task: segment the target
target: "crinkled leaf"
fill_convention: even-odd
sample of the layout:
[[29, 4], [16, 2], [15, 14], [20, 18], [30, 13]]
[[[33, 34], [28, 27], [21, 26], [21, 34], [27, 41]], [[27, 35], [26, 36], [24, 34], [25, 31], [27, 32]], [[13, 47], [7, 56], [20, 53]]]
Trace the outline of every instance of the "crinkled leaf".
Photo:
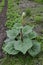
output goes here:
[[11, 39], [8, 38], [4, 41], [5, 45], [9, 43], [10, 42], [14, 41], [15, 40]]
[[16, 23], [15, 25], [14, 23], [13, 29], [19, 29], [19, 31], [22, 27], [23, 35], [25, 35], [31, 32], [33, 28], [33, 27], [26, 25], [28, 26], [22, 26], [21, 23]]
[[28, 51], [29, 54], [34, 57], [41, 51], [41, 47], [39, 42], [35, 41], [33, 43], [33, 47], [30, 49]]
[[16, 30], [20, 29], [19, 30], [24, 27], [20, 24], [22, 23], [15, 23], [13, 27], [13, 29], [18, 29]]
[[34, 31], [33, 31], [28, 34], [28, 35], [30, 39], [36, 38], [37, 37], [37, 33]]
[[8, 30], [7, 32], [7, 36], [11, 39], [15, 39], [15, 37], [19, 34], [19, 30], [13, 29], [12, 30]]
[[28, 26], [24, 26], [22, 30], [23, 31], [23, 35], [25, 35], [29, 33], [33, 30], [33, 27], [26, 25]]
[[[8, 30], [7, 33], [8, 39], [5, 40], [5, 45], [3, 49], [5, 50], [3, 51], [5, 51], [9, 54], [13, 54], [14, 55], [18, 53], [19, 51], [23, 53], [24, 55], [31, 47], [32, 49], [33, 44], [31, 39], [35, 38], [36, 36], [35, 32], [32, 31], [33, 27], [26, 25], [28, 26], [22, 26], [20, 22], [20, 24], [18, 23], [17, 23], [13, 26], [12, 30]], [[20, 29], [22, 28], [23, 38], [23, 43], [21, 40], [21, 36], [17, 37], [19, 39], [17, 41], [15, 40], [16, 36], [20, 33]], [[27, 37], [27, 35], [28, 35], [28, 36]], [[36, 50], [35, 51], [36, 53]], [[33, 54], [34, 54], [34, 53], [33, 52]]]
[[15, 41], [14, 46], [15, 49], [21, 51], [24, 55], [27, 51], [27, 50], [31, 48], [32, 46], [32, 41], [30, 39], [26, 38], [22, 40], [24, 41], [22, 42], [21, 40]]
[[8, 42], [3, 48], [3, 49], [6, 53], [14, 55], [20, 52], [14, 49], [14, 41], [10, 41], [12, 42]]
[[3, 42], [7, 43], [13, 40], [8, 38]]

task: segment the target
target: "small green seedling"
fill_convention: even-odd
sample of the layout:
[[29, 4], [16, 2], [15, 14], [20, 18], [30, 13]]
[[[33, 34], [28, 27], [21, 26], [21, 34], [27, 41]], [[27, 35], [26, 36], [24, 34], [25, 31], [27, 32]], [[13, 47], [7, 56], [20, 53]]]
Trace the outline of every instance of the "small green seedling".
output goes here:
[[26, 16], [31, 16], [31, 9], [29, 8], [27, 8], [25, 12], [26, 12]]
[[15, 0], [16, 4], [18, 5], [20, 0]]
[[36, 23], [40, 23], [43, 22], [43, 17], [41, 16], [36, 16], [35, 15], [34, 20]]
[[33, 0], [38, 3], [43, 3], [43, 0]]
[[0, 3], [0, 12], [1, 12], [4, 6], [5, 2], [5, 0], [2, 0]]

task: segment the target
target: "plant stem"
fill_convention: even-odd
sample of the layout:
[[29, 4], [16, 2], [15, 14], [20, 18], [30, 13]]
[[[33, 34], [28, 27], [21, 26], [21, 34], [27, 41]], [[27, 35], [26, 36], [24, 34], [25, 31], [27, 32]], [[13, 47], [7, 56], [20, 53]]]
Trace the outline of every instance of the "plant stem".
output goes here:
[[20, 34], [21, 40], [23, 43], [23, 36], [22, 29], [20, 29]]

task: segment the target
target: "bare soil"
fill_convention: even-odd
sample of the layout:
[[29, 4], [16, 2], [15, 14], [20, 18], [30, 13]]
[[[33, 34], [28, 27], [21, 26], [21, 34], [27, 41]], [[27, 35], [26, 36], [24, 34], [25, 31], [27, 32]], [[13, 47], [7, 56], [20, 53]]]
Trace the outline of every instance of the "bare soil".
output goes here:
[[1, 3], [2, 0], [0, 0]]

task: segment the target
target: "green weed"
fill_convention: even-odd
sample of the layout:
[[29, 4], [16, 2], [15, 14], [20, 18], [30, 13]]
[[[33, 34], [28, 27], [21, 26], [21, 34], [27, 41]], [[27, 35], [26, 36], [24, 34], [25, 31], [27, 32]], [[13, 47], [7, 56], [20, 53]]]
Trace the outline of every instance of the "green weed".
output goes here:
[[25, 13], [26, 11], [26, 16], [31, 16], [31, 9], [30, 8], [26, 8]]
[[15, 0], [10, 0], [8, 1], [8, 5], [7, 16], [7, 20], [5, 26], [10, 29], [11, 29], [13, 25], [16, 21], [14, 20], [18, 19], [19, 15], [20, 16], [18, 12], [19, 12], [18, 8], [14, 1]]
[[36, 16], [35, 15], [34, 20], [36, 23], [40, 23], [43, 22], [43, 17], [41, 16]]
[[18, 4], [19, 4], [19, 1], [21, 0], [15, 0], [15, 3]]
[[5, 2], [5, 0], [2, 0], [2, 2], [0, 2], [0, 12], [1, 12], [4, 6]]
[[43, 3], [43, 0], [34, 0], [39, 3]]

